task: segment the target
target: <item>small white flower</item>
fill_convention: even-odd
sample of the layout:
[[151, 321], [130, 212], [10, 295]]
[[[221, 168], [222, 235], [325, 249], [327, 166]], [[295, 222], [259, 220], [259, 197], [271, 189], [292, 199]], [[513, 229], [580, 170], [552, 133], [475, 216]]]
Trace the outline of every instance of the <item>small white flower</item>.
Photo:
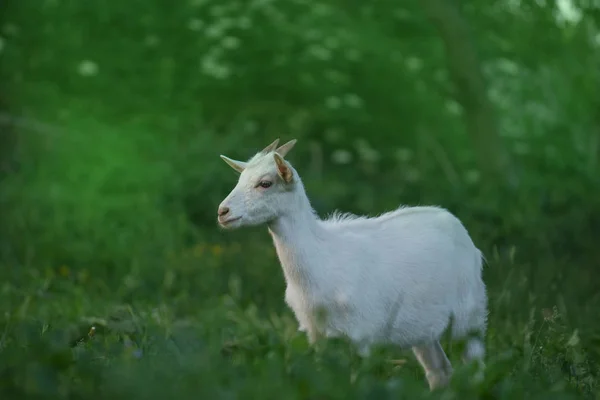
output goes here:
[[323, 33], [319, 30], [312, 28], [311, 28], [306, 31], [305, 30], [304, 37], [308, 40], [316, 40], [320, 39], [323, 35]]
[[210, 26], [206, 29], [206, 33], [207, 37], [212, 38], [223, 36], [225, 29], [224, 25], [219, 24], [215, 24]]
[[409, 57], [406, 61], [406, 65], [408, 69], [412, 71], [416, 71], [420, 70], [423, 64], [422, 60], [416, 57]]
[[16, 25], [9, 23], [8, 23], [3, 26], [3, 32], [7, 35], [13, 36], [17, 34], [19, 29]]
[[331, 109], [336, 109], [340, 108], [341, 104], [341, 101], [339, 97], [333, 96], [331, 96], [326, 99], [326, 106]]
[[408, 148], [400, 148], [396, 150], [396, 157], [399, 161], [404, 162], [405, 162], [409, 161], [412, 157], [412, 150]]
[[450, 114], [455, 115], [461, 115], [462, 113], [462, 106], [454, 100], [450, 100], [446, 102], [446, 107]]
[[479, 171], [474, 169], [470, 169], [472, 170], [467, 171], [465, 175], [465, 179], [469, 184], [473, 184], [477, 183], [480, 179], [481, 175]]
[[316, 80], [314, 76], [312, 74], [305, 72], [301, 72], [299, 77], [301, 82], [306, 85], [312, 85], [316, 84]]
[[360, 59], [361, 55], [360, 51], [359, 51], [356, 49], [348, 49], [347, 51], [346, 49], [345, 56], [346, 58], [351, 61], [357, 61]]
[[328, 80], [336, 83], [339, 84], [343, 82], [347, 81], [348, 78], [341, 72], [336, 70], [330, 69], [328, 69], [323, 72], [323, 76]]
[[215, 5], [215, 6], [209, 8], [209, 15], [210, 13], [211, 17], [218, 18], [224, 15], [227, 11], [226, 7], [225, 7], [221, 5]]
[[245, 16], [241, 16], [243, 17], [239, 17], [237, 21], [237, 26], [241, 29], [247, 29], [251, 27], [252, 26], [252, 22], [251, 19]]
[[390, 55], [390, 60], [395, 63], [403, 63], [404, 61], [404, 57], [403, 53], [397, 50], [396, 51], [392, 51]]
[[254, 121], [252, 120], [248, 120], [244, 122], [243, 126], [243, 130], [246, 132], [250, 133], [254, 133], [258, 131], [258, 124]]
[[420, 180], [421, 176], [421, 175], [418, 169], [414, 168], [408, 168], [404, 171], [405, 177], [405, 179], [410, 182], [416, 182]]
[[200, 31], [204, 25], [204, 22], [201, 20], [197, 18], [193, 18], [195, 19], [191, 19], [188, 23], [188, 28], [193, 31]]
[[222, 27], [224, 32], [225, 31], [233, 27], [236, 25], [236, 20], [230, 17], [221, 17], [219, 21], [219, 23]]
[[344, 96], [344, 101], [347, 106], [354, 108], [358, 108], [362, 107], [364, 102], [363, 101], [359, 96], [353, 93], [349, 93]]
[[191, 0], [190, 3], [191, 5], [196, 7], [200, 7], [204, 5], [210, 1], [208, 0]]
[[84, 60], [79, 64], [78, 69], [78, 71], [80, 75], [90, 77], [88, 76], [93, 76], [97, 75], [99, 71], [99, 67], [98, 66], [94, 61], [88, 60]]
[[222, 44], [224, 48], [230, 49], [234, 49], [240, 46], [240, 39], [236, 37], [231, 36], [227, 36], [222, 40]]
[[269, 5], [270, 2], [271, 4], [273, 0], [255, 0], [251, 2], [251, 7], [254, 8], [264, 8], [264, 7]]
[[147, 46], [152, 47], [156, 46], [160, 41], [160, 39], [155, 35], [149, 35], [145, 38], [144, 42]]
[[335, 150], [332, 154], [332, 161], [338, 164], [349, 164], [352, 160], [352, 155], [349, 151], [341, 149], [337, 149], [339, 150]]
[[546, 156], [550, 158], [557, 158], [559, 154], [558, 150], [553, 146], [547, 145], [544, 150]]
[[203, 58], [202, 62], [201, 67], [203, 73], [217, 79], [225, 79], [231, 75], [231, 71], [229, 67], [225, 65], [219, 63], [213, 56], [208, 56]]
[[340, 43], [339, 39], [337, 37], [333, 36], [330, 36], [325, 39], [325, 45], [330, 49], [335, 49], [339, 47]]
[[577, 329], [575, 329], [573, 333], [567, 342], [567, 346], [573, 347], [578, 345], [580, 341], [580, 340]]
[[497, 68], [501, 71], [509, 75], [516, 75], [519, 71], [519, 65], [513, 61], [505, 58], [500, 58], [496, 63]]
[[329, 128], [324, 131], [325, 139], [328, 142], [337, 142], [343, 139], [343, 133], [340, 129], [332, 128]]
[[576, 24], [581, 20], [582, 16], [582, 11], [576, 6], [572, 0], [557, 0], [558, 11], [556, 17], [559, 22], [566, 23]]
[[377, 162], [380, 158], [380, 154], [373, 148], [370, 145], [366, 140], [362, 139], [358, 139], [356, 142], [356, 148], [359, 154], [360, 158], [366, 161], [371, 162]]
[[274, 57], [273, 62], [273, 64], [276, 66], [282, 66], [287, 64], [288, 62], [288, 56], [284, 54], [278, 54]]
[[316, 59], [323, 60], [323, 61], [331, 59], [332, 52], [328, 48], [318, 45], [311, 45], [308, 50], [309, 54], [316, 58]]
[[323, 16], [330, 15], [332, 11], [330, 6], [329, 5], [316, 3], [312, 8], [313, 13], [318, 16]]
[[516, 154], [523, 155], [528, 154], [530, 151], [529, 145], [527, 143], [519, 141], [520, 142], [515, 142], [513, 146], [513, 149]]

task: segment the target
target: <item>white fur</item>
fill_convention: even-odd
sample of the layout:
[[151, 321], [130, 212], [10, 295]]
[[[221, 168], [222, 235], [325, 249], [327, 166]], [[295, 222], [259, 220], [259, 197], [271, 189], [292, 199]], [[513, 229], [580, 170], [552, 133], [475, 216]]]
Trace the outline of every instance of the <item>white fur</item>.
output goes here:
[[[220, 206], [230, 208], [229, 216], [242, 218], [224, 227], [233, 228], [250, 225], [267, 224], [282, 267], [287, 285], [285, 299], [299, 321], [299, 329], [306, 332], [311, 343], [322, 337], [347, 336], [365, 356], [373, 344], [393, 343], [403, 348], [411, 347], [422, 366], [432, 389], [447, 384], [453, 369], [439, 343], [452, 318], [451, 337], [468, 339], [464, 359], [482, 361], [485, 351], [483, 340], [486, 331], [487, 297], [482, 276], [482, 254], [474, 245], [467, 231], [459, 220], [446, 210], [434, 206], [405, 207], [371, 218], [335, 213], [328, 219], [321, 221], [313, 211], [301, 180], [294, 168], [286, 162], [293, 175], [292, 182], [286, 183], [278, 173], [272, 150], [259, 153], [244, 165], [237, 185]], [[261, 177], [274, 180], [273, 186], [267, 189], [254, 187]], [[473, 331], [477, 336], [467, 338]]]

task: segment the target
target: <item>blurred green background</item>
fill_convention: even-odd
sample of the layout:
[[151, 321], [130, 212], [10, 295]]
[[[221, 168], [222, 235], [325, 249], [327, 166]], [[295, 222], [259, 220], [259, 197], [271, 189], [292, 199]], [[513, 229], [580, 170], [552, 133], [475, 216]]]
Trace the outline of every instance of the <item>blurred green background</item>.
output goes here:
[[[400, 1], [214, 0], [101, 2], [4, 0], [0, 6], [0, 398], [233, 399], [596, 398], [600, 393], [600, 277], [600, 4], [595, 1], [508, 0], [493, 2], [444, 0]], [[327, 342], [321, 351], [310, 349], [283, 300], [284, 280], [265, 226], [224, 233], [216, 225], [216, 207], [235, 185], [236, 176], [218, 154], [244, 160], [277, 138], [299, 141], [288, 157], [300, 173], [315, 208], [323, 217], [335, 209], [373, 216], [401, 205], [439, 204], [460, 217], [489, 261], [483, 273], [491, 295], [487, 377], [481, 385], [469, 384], [469, 368], [460, 366], [458, 349], [446, 346], [457, 372], [450, 389], [430, 395], [419, 366], [410, 353], [391, 348], [363, 361], [344, 340]], [[401, 366], [388, 363], [392, 357], [407, 359]]]

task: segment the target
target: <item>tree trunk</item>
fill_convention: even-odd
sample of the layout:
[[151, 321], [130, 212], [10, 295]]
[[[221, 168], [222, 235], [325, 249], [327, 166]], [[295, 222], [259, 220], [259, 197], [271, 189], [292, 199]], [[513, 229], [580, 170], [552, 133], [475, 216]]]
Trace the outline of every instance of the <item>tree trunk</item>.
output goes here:
[[457, 4], [452, 0], [422, 0], [423, 7], [427, 15], [437, 30], [444, 44], [449, 71], [456, 90], [456, 99], [462, 107], [467, 131], [475, 146], [480, 166], [487, 177], [492, 178], [497, 178], [507, 183], [514, 183], [511, 163], [507, 152], [499, 135], [492, 105], [487, 96], [486, 86], [475, 49], [470, 37], [468, 24], [461, 14]]

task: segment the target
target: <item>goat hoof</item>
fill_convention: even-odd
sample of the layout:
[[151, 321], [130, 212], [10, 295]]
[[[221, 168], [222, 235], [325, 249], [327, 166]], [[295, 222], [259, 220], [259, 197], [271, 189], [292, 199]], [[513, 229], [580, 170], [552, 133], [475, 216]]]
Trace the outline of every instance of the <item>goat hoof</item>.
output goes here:
[[428, 380], [430, 390], [432, 391], [444, 388], [448, 386], [451, 377], [443, 373], [435, 373], [429, 372], [431, 373], [427, 373], [427, 382]]

